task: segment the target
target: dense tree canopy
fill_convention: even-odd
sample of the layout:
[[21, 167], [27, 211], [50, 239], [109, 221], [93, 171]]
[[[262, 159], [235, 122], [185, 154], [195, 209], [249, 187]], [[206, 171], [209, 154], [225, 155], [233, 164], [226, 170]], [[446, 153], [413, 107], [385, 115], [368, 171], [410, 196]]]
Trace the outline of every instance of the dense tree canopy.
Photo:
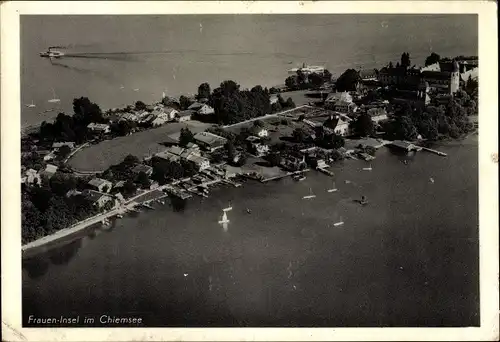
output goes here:
[[182, 128], [180, 132], [179, 145], [183, 147], [186, 147], [189, 143], [194, 141], [194, 137], [193, 133], [188, 129], [190, 128]]
[[441, 57], [437, 53], [433, 52], [426, 58], [425, 62], [425, 66], [431, 65], [436, 63], [440, 61]]
[[356, 70], [352, 69], [348, 69], [337, 79], [336, 83], [336, 87], [337, 91], [354, 91], [356, 90], [356, 86], [360, 79], [359, 73]]
[[359, 136], [369, 136], [373, 135], [375, 130], [373, 121], [372, 120], [370, 115], [366, 113], [362, 113], [364, 114], [359, 115], [356, 119], [351, 122], [351, 128], [354, 134], [358, 135]]
[[207, 83], [202, 83], [198, 88], [197, 98], [199, 100], [204, 98], [209, 99], [211, 94], [211, 89], [209, 84]]

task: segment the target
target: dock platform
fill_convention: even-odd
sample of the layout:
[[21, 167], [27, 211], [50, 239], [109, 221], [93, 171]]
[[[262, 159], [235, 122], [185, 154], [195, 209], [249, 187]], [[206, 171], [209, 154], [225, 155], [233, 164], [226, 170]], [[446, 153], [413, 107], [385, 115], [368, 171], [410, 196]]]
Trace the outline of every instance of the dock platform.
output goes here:
[[429, 152], [434, 153], [440, 156], [447, 156], [447, 154], [443, 152], [432, 149], [425, 147], [419, 147], [423, 150]]
[[330, 176], [333, 177], [335, 176], [334, 172], [331, 171], [323, 167], [319, 167], [321, 168], [317, 168], [317, 170]]

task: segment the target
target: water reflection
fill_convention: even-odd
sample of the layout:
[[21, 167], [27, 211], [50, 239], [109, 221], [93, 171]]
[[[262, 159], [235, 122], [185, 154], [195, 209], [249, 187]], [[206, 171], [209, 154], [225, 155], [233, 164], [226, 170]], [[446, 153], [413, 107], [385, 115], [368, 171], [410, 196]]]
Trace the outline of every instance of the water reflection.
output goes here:
[[187, 201], [173, 196], [170, 196], [171, 203], [172, 207], [175, 212], [183, 212], [186, 208]]
[[72, 242], [68, 244], [58, 248], [50, 250], [48, 254], [51, 262], [56, 265], [62, 265], [66, 264], [76, 255], [78, 251], [81, 247], [82, 243], [81, 239]]
[[48, 271], [49, 265], [49, 260], [43, 255], [39, 255], [28, 259], [22, 259], [22, 269], [26, 271], [28, 275], [31, 279], [35, 279], [40, 277], [44, 275]]

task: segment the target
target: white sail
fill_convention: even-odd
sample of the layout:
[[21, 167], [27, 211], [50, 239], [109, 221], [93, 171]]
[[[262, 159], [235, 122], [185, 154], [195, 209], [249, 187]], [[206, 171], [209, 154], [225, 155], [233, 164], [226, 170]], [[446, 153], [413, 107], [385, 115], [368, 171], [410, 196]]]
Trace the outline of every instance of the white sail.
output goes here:
[[35, 108], [36, 106], [32, 100], [31, 104], [26, 104], [26, 107], [31, 108]]
[[309, 199], [314, 198], [317, 196], [315, 195], [314, 195], [311, 188], [310, 189], [310, 195], [304, 196], [303, 195], [303, 199]]
[[53, 98], [47, 101], [50, 103], [55, 103], [60, 102], [60, 99], [57, 98], [56, 94], [54, 89], [52, 87], [53, 97]]
[[221, 220], [218, 222], [222, 224], [224, 223], [228, 223], [229, 221], [227, 217], [226, 211], [223, 211], [223, 214]]

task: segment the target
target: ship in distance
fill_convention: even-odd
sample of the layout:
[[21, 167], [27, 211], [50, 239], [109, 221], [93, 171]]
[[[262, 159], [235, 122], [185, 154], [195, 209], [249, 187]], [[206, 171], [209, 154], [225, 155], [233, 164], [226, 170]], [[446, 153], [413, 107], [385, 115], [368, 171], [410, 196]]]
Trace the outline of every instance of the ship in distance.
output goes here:
[[40, 57], [51, 58], [59, 58], [65, 55], [64, 54], [64, 53], [60, 51], [56, 50], [52, 50], [56, 47], [49, 47], [47, 51], [41, 52], [40, 53]]

